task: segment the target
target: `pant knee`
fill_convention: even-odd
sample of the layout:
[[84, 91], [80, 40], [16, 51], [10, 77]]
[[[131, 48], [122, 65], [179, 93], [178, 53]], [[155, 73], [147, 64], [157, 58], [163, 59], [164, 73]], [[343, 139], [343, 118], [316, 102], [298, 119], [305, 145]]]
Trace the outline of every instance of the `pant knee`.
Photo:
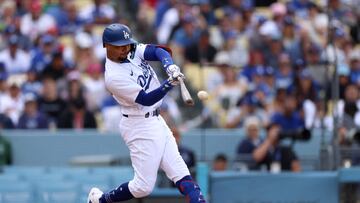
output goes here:
[[153, 190], [155, 186], [155, 181], [146, 182], [142, 181], [138, 181], [134, 180], [135, 181], [130, 181], [129, 185], [129, 189], [131, 193], [132, 193], [134, 197], [139, 198], [145, 197], [149, 195], [150, 195]]

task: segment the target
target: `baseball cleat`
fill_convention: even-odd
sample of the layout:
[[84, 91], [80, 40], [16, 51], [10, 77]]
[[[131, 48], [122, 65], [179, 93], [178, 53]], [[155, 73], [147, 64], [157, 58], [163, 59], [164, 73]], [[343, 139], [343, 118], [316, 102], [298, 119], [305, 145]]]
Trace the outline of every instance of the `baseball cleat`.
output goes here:
[[100, 203], [100, 200], [99, 200], [103, 194], [103, 192], [99, 189], [95, 187], [91, 189], [89, 193], [87, 203]]

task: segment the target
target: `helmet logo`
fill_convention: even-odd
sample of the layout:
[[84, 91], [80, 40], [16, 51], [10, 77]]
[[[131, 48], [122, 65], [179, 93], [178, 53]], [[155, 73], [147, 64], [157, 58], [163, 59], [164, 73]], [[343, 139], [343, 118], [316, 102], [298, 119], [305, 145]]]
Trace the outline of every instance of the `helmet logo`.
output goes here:
[[130, 37], [128, 32], [127, 32], [124, 30], [123, 29], [124, 38], [127, 39]]

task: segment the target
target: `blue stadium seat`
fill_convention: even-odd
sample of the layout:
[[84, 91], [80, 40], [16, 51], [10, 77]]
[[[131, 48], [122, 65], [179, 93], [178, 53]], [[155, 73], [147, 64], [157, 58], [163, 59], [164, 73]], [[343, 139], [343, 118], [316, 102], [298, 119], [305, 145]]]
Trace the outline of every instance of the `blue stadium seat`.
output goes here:
[[60, 181], [64, 181], [66, 179], [64, 174], [32, 174], [28, 173], [30, 174], [23, 174], [24, 179], [31, 183], [35, 184], [40, 183], [53, 182]]
[[92, 187], [96, 187], [102, 190], [103, 191], [107, 191], [113, 188], [111, 186], [110, 176], [105, 174], [84, 174], [80, 175], [71, 177], [71, 180], [79, 183], [80, 201], [81, 202], [86, 202], [87, 197], [89, 192]]
[[29, 175], [36, 174], [43, 174], [47, 173], [47, 167], [35, 167], [17, 166], [7, 166], [9, 167], [4, 167], [4, 173], [11, 173], [15, 174], [24, 175], [31, 174]]
[[40, 183], [36, 185], [37, 203], [78, 203], [79, 201], [79, 192], [78, 185], [76, 182], [64, 181], [51, 181], [49, 182], [45, 183]]
[[3, 173], [5, 174], [0, 174], [0, 186], [3, 182], [8, 181], [20, 181], [21, 178], [20, 177], [18, 174], [11, 174]]
[[2, 180], [4, 181], [0, 181], [0, 203], [34, 203], [34, 195], [31, 184], [26, 182], [18, 181], [6, 181]]
[[85, 175], [90, 174], [90, 169], [87, 167], [68, 167], [64, 166], [66, 167], [50, 167], [49, 169], [49, 173], [52, 174], [62, 174], [67, 177], [65, 178], [70, 178], [75, 177], [81, 175]]
[[133, 168], [130, 166], [123, 166], [121, 167], [97, 167], [92, 169], [92, 173], [95, 174], [102, 174], [109, 175], [111, 179], [111, 187], [116, 187], [125, 182], [132, 180], [134, 173]]

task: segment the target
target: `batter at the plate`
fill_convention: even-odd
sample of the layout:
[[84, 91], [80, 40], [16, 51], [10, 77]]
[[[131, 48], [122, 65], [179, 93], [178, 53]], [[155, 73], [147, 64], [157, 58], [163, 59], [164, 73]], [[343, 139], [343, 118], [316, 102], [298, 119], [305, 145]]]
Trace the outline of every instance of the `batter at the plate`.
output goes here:
[[[205, 201], [199, 187], [193, 180], [186, 165], [179, 153], [177, 145], [171, 131], [163, 119], [159, 114], [159, 108], [163, 98], [172, 87], [179, 84], [178, 77], [184, 77], [179, 67], [174, 64], [170, 54], [165, 47], [154, 45], [147, 45], [138, 43], [132, 39], [132, 34], [130, 30], [127, 26], [120, 24], [111, 24], [104, 29], [103, 36], [103, 43], [107, 53], [105, 68], [105, 82], [107, 88], [120, 105], [123, 116], [120, 122], [120, 133], [124, 140], [130, 151], [131, 160], [134, 171], [134, 178], [130, 181], [122, 184], [115, 189], [105, 194], [97, 188], [92, 188], [89, 194], [88, 203], [109, 203], [130, 200], [128, 199], [145, 197], [151, 193], [155, 185], [158, 169], [164, 170], [168, 178], [174, 182], [181, 193], [186, 196], [190, 203], [204, 203]], [[154, 71], [147, 61], [160, 61], [169, 76], [164, 82], [160, 83]]]

